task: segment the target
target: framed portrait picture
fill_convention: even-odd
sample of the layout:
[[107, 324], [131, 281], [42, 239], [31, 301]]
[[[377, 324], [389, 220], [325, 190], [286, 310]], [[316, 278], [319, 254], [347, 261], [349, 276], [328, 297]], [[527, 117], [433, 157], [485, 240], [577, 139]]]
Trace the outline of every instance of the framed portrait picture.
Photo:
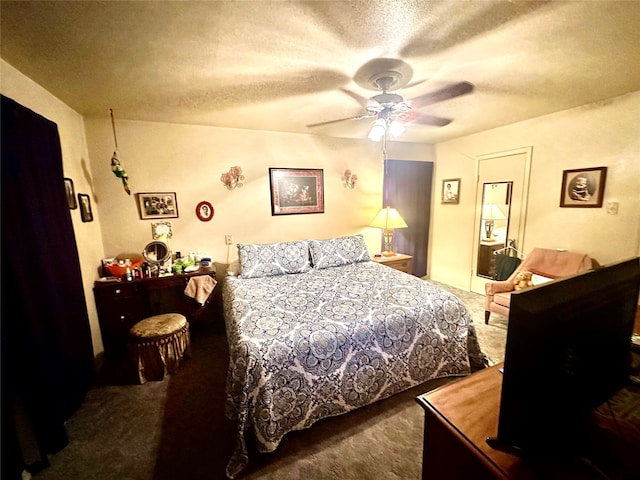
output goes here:
[[442, 199], [441, 203], [446, 204], [459, 204], [460, 185], [461, 181], [460, 177], [455, 179], [447, 179], [443, 180], [442, 189]]
[[607, 171], [607, 167], [590, 168], [567, 170], [563, 171], [562, 185], [560, 203], [560, 207], [587, 208], [601, 208], [603, 204], [603, 197]]
[[174, 218], [178, 218], [178, 210], [176, 194], [175, 192], [146, 192], [144, 193], [138, 193], [137, 196], [139, 213], [141, 219], [151, 219]]
[[301, 169], [279, 168], [269, 168], [270, 180], [272, 215], [302, 214], [315, 213], [324, 213], [323, 173], [323, 169]]
[[204, 222], [208, 222], [213, 218], [214, 214], [214, 209], [211, 203], [205, 201], [201, 201], [196, 207], [196, 214], [199, 220]]
[[78, 199], [78, 203], [80, 208], [81, 218], [82, 222], [89, 222], [93, 221], [93, 216], [92, 212], [90, 196], [87, 194], [79, 194], [77, 195]]
[[73, 180], [70, 178], [64, 178], [64, 182], [67, 201], [69, 209], [77, 209], [78, 207]]

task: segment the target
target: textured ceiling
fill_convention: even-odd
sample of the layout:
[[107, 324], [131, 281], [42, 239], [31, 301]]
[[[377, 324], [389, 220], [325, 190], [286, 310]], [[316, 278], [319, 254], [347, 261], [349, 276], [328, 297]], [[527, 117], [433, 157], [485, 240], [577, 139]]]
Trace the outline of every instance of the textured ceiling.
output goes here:
[[372, 120], [350, 120], [313, 128], [306, 125], [360, 115], [365, 109], [355, 99], [377, 94], [353, 81], [360, 67], [374, 58], [402, 58], [414, 71], [409, 85], [397, 92], [408, 100], [466, 80], [474, 85], [474, 92], [416, 109], [421, 113], [452, 119], [446, 127], [411, 124], [400, 140], [432, 143], [640, 90], [640, 0], [612, 1], [447, 0], [437, 1], [418, 0], [370, 1], [292, 1], [146, 1], [0, 2], [2, 58], [83, 115], [107, 118], [112, 107], [116, 118], [364, 138]]

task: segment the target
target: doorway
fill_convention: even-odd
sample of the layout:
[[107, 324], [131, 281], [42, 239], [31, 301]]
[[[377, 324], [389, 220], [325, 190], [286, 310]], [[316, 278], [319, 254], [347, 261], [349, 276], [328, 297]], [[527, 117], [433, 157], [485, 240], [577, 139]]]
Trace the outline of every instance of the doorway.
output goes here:
[[513, 240], [517, 248], [522, 251], [524, 242], [532, 146], [509, 151], [477, 156], [476, 212], [474, 226], [474, 236], [470, 285], [473, 292], [485, 295], [485, 285], [491, 278], [494, 253], [505, 247]]

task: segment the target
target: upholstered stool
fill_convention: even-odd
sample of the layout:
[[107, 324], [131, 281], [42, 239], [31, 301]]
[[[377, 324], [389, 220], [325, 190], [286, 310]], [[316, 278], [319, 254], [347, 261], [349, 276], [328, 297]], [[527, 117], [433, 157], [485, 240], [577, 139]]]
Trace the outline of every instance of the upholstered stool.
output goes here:
[[186, 319], [182, 314], [168, 313], [147, 318], [135, 324], [129, 331], [129, 339], [131, 351], [138, 370], [139, 383], [144, 384], [147, 380], [162, 381], [167, 373], [173, 373], [178, 370], [180, 362], [183, 357], [191, 357], [189, 325]]

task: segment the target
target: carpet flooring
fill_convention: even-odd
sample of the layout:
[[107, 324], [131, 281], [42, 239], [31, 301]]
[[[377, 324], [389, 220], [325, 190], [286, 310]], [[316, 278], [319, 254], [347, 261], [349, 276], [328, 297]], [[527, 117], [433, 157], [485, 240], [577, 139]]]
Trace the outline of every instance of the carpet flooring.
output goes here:
[[[225, 479], [224, 471], [235, 445], [234, 425], [224, 415], [224, 390], [228, 350], [222, 328], [192, 328], [192, 359], [183, 362], [178, 372], [161, 382], [149, 382], [143, 385], [115, 385], [105, 381], [89, 391], [80, 409], [66, 422], [70, 443], [66, 448], [49, 458], [50, 466], [31, 477], [40, 480], [167, 480], [171, 479], [210, 480]], [[267, 454], [252, 452], [250, 466], [236, 478], [243, 480], [307, 479], [312, 480], [419, 479], [421, 475], [423, 430], [423, 411], [415, 400], [417, 396], [449, 381], [435, 380], [349, 413], [320, 421], [308, 429], [288, 434], [275, 452]], [[459, 296], [472, 314], [482, 350], [494, 364], [503, 360], [506, 334], [506, 317], [493, 314], [489, 325], [484, 324], [483, 296], [441, 285]]]

